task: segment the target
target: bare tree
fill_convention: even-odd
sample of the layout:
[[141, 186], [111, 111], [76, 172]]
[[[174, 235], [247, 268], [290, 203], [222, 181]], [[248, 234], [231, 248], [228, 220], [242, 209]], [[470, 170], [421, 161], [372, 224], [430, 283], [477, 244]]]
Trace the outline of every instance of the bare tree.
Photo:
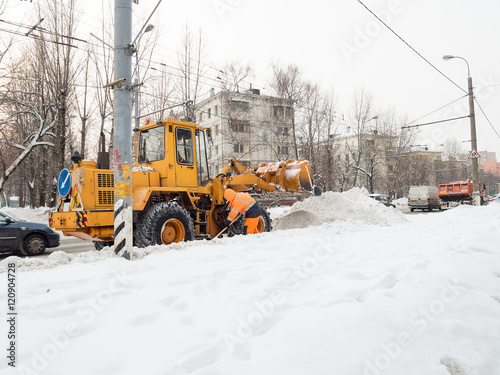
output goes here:
[[36, 40], [37, 48], [45, 64], [48, 93], [57, 102], [58, 121], [54, 130], [58, 141], [55, 150], [55, 170], [63, 169], [67, 159], [66, 154], [69, 112], [71, 103], [74, 97], [74, 86], [76, 74], [73, 58], [76, 50], [72, 44], [76, 28], [76, 19], [75, 0], [69, 0], [63, 5], [57, 0], [45, 0], [44, 9], [40, 5], [38, 11], [40, 19], [45, 12], [45, 21], [49, 32], [40, 33], [40, 38]]
[[319, 153], [318, 149], [325, 140], [322, 136], [322, 132], [323, 122], [325, 115], [323, 97], [319, 85], [307, 82], [304, 86], [303, 94], [304, 94], [301, 106], [301, 122], [300, 131], [302, 142], [301, 141], [302, 155], [311, 162], [313, 175], [318, 172]]
[[88, 121], [93, 111], [91, 108], [89, 101], [89, 90], [90, 76], [89, 71], [90, 65], [91, 55], [90, 51], [87, 51], [87, 54], [80, 67], [82, 69], [78, 69], [81, 73], [81, 80], [83, 83], [83, 87], [80, 91], [80, 95], [76, 95], [76, 105], [79, 117], [81, 121], [80, 134], [80, 153], [82, 158], [87, 155], [86, 150], [86, 145], [88, 129]]
[[4, 149], [15, 156], [11, 158], [9, 165], [4, 164], [0, 178], [0, 194], [11, 176], [30, 155], [35, 148], [43, 146], [54, 147], [54, 143], [46, 138], [56, 136], [52, 132], [57, 121], [57, 113], [55, 104], [45, 104], [40, 100], [41, 94], [37, 92], [9, 91], [2, 99], [2, 112], [7, 115], [3, 120], [1, 124], [0, 133], [2, 137], [0, 141]]
[[221, 72], [224, 73], [224, 80], [222, 80], [222, 90], [227, 91], [238, 92], [241, 87], [242, 89], [242, 82], [249, 77], [253, 75], [253, 70], [252, 66], [248, 63], [246, 64], [242, 64], [236, 61], [233, 61], [226, 63]]
[[194, 109], [197, 103], [198, 97], [200, 93], [202, 84], [201, 79], [205, 72], [205, 67], [202, 62], [205, 59], [206, 49], [202, 31], [200, 30], [194, 35], [186, 24], [182, 38], [181, 45], [178, 56], [179, 56], [178, 65], [181, 73], [176, 85], [177, 89], [181, 96], [183, 102], [191, 101], [193, 105], [185, 107], [186, 112], [185, 114], [188, 120], [194, 120], [195, 116]]
[[274, 62], [271, 66], [272, 70], [272, 75], [270, 80], [270, 84], [277, 94], [286, 99], [290, 100], [295, 104], [292, 108], [292, 129], [293, 143], [295, 158], [299, 159], [297, 136], [297, 131], [295, 123], [295, 107], [302, 101], [304, 85], [301, 72], [298, 66], [294, 65], [288, 65], [286, 68]]
[[[364, 156], [366, 149], [366, 137], [370, 120], [375, 119], [373, 115], [373, 96], [363, 89], [356, 91], [353, 102], [352, 109], [352, 113], [350, 117], [351, 129], [356, 135], [357, 143], [355, 147], [350, 147], [349, 150], [351, 157], [352, 167], [354, 168], [353, 185], [358, 187], [358, 172], [364, 170], [364, 166], [362, 166], [362, 162], [365, 158]], [[363, 176], [363, 178], [368, 171], [365, 170]]]

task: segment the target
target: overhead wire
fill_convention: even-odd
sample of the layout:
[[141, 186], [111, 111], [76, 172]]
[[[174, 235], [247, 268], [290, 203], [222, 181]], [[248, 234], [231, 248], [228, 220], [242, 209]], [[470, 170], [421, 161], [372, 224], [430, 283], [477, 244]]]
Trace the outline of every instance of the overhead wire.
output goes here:
[[464, 89], [447, 76], [440, 70], [428, 60], [413, 47], [407, 42], [388, 25], [370, 9], [360, 0], [357, 0], [360, 4], [378, 20], [389, 30], [396, 36], [406, 45], [422, 59], [434, 69], [441, 75], [454, 85], [460, 89], [462, 91], [466, 92], [466, 90]]
[[485, 113], [479, 102], [478, 102], [476, 98], [474, 98], [474, 100], [478, 106], [480, 110], [493, 130], [498, 137], [500, 138], [500, 135], [495, 128]]

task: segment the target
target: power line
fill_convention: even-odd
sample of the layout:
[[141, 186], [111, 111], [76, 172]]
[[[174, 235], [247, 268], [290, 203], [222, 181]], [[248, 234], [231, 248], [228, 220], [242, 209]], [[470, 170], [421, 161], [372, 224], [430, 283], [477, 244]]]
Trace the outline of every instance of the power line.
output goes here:
[[492, 128], [496, 135], [500, 138], [500, 135], [494, 127], [490, 120], [489, 119], [486, 115], [484, 111], [478, 101], [474, 98], [475, 101], [478, 106], [485, 117], [487, 121]]
[[439, 111], [444, 108], [468, 96], [468, 94], [465, 95], [435, 110], [425, 115], [424, 115], [417, 119], [407, 124], [410, 124], [414, 123], [434, 113]]
[[422, 55], [414, 48], [400, 36], [390, 27], [371, 10], [360, 0], [357, 1], [365, 8], [376, 18], [388, 29], [413, 51], [428, 64], [440, 74], [457, 87], [461, 90], [465, 92], [467, 92], [466, 91], [442, 72]]
[[417, 127], [423, 126], [436, 124], [439, 123], [447, 122], [470, 117], [470, 115], [466, 115], [466, 116], [457, 117], [444, 120], [442, 120], [431, 122], [420, 124], [414, 125], [402, 126], [401, 129], [403, 129]]

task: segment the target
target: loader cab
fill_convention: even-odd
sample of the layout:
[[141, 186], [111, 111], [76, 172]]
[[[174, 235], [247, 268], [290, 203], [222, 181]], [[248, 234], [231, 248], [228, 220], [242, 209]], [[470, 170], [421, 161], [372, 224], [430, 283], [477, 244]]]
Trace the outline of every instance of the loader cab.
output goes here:
[[188, 187], [205, 186], [209, 181], [205, 133], [203, 129], [199, 128], [194, 124], [171, 120], [155, 123], [140, 128], [136, 139], [137, 165], [147, 168], [151, 168], [160, 173], [161, 186], [170, 187]]

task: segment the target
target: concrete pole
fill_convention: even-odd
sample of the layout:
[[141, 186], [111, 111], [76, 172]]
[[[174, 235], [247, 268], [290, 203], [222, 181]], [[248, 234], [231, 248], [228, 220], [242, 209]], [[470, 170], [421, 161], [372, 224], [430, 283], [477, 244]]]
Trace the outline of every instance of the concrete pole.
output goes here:
[[[473, 93], [473, 89], [472, 78], [469, 73], [468, 80], [468, 89], [469, 101], [470, 117], [471, 137], [471, 141], [472, 149], [478, 151], [477, 146], [476, 126], [475, 121], [474, 98]], [[477, 206], [481, 205], [481, 201], [479, 185], [478, 160], [478, 158], [472, 158], [472, 167], [473, 189], [473, 205]]]
[[115, 81], [123, 79], [123, 82], [114, 86], [114, 207], [114, 239], [115, 253], [120, 255], [127, 259], [132, 260], [133, 237], [132, 179], [131, 167], [133, 163], [132, 156], [132, 129], [131, 116], [132, 112], [131, 83], [131, 77], [132, 59], [129, 47], [132, 41], [132, 0], [115, 0], [114, 59]]

